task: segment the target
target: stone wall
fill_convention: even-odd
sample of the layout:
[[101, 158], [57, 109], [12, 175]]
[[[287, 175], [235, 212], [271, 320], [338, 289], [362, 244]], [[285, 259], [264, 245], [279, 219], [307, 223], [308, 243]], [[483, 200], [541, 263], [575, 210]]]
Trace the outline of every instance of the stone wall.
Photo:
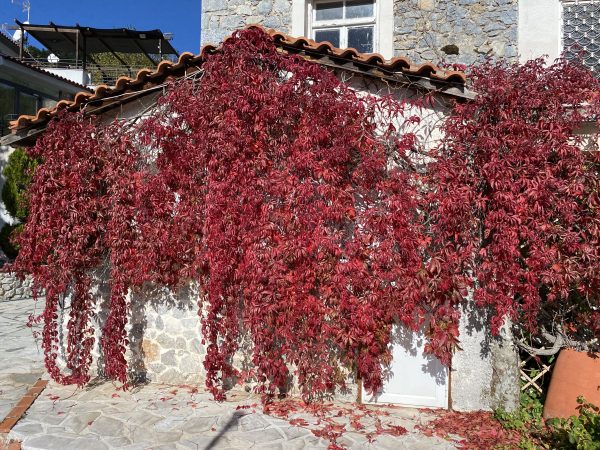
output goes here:
[[218, 43], [238, 29], [242, 28], [248, 24], [260, 24], [266, 27], [289, 33], [291, 28], [291, 0], [202, 0], [202, 43]]
[[31, 290], [33, 281], [31, 278], [27, 278], [23, 281], [21, 281], [15, 276], [13, 274], [0, 272], [0, 301], [20, 300], [26, 298], [31, 298], [32, 294]]
[[453, 63], [470, 64], [484, 59], [488, 56], [495, 58], [505, 58], [515, 61], [518, 55], [518, 0], [396, 0], [394, 6], [395, 27], [394, 32], [394, 48], [396, 54], [406, 56], [418, 62], [426, 60], [435, 62], [442, 60]]
[[[430, 61], [437, 62], [442, 60], [452, 63], [471, 64], [489, 57], [516, 60], [518, 53], [518, 0], [394, 0], [394, 52], [396, 56], [405, 56], [416, 62]], [[234, 31], [250, 23], [257, 23], [289, 33], [292, 27], [292, 0], [204, 0], [202, 15], [202, 43], [218, 43]]]
[[[130, 379], [140, 382], [152, 382], [203, 386], [206, 379], [203, 363], [206, 351], [202, 338], [197, 289], [187, 288], [175, 293], [163, 288], [150, 288], [130, 295], [131, 319], [127, 327], [130, 344], [126, 354]], [[508, 325], [504, 327], [500, 336], [492, 338], [488, 325], [488, 314], [471, 306], [463, 308], [460, 326], [461, 349], [453, 357], [450, 385], [451, 408], [460, 411], [489, 410], [500, 408], [510, 411], [519, 406], [519, 384], [518, 357]], [[108, 309], [108, 291], [97, 291], [99, 298], [95, 327], [97, 331], [92, 371], [101, 376], [103, 360], [98, 343]], [[247, 371], [251, 366], [251, 345], [243, 340], [233, 362], [238, 369]], [[335, 399], [342, 401], [355, 401], [357, 394], [357, 386], [353, 378], [349, 376], [347, 392], [336, 392]], [[245, 379], [240, 388], [250, 391], [256, 384]], [[298, 386], [292, 381], [289, 392], [296, 397], [300, 394]], [[63, 324], [67, 323], [68, 317], [66, 311], [62, 318]], [[67, 329], [63, 328], [63, 347]], [[228, 385], [234, 387], [236, 379]]]
[[[161, 287], [150, 286], [129, 295], [130, 320], [127, 326], [129, 345], [126, 353], [129, 369], [129, 377], [134, 383], [154, 382], [177, 385], [181, 384], [203, 386], [206, 379], [206, 372], [203, 365], [206, 349], [203, 343], [198, 302], [199, 296], [198, 289], [191, 284], [177, 292]], [[504, 326], [499, 337], [492, 337], [489, 327], [489, 313], [473, 306], [472, 302], [466, 302], [463, 308], [460, 326], [461, 349], [453, 357], [450, 379], [450, 396], [452, 408], [459, 411], [492, 410], [500, 408], [510, 411], [519, 406], [519, 386], [518, 355], [513, 343], [509, 325]], [[92, 366], [93, 375], [103, 375], [103, 358], [99, 344], [101, 332], [107, 317], [110, 295], [108, 287], [101, 277], [104, 271], [99, 269], [97, 281], [92, 292], [96, 299], [97, 306], [95, 317], [96, 342], [93, 351], [94, 362]], [[251, 369], [251, 344], [242, 337], [239, 349], [233, 360], [234, 366], [241, 370]], [[62, 341], [59, 364], [65, 366], [66, 329], [70, 300], [68, 295], [65, 299], [65, 309], [58, 313], [63, 327], [59, 337]], [[353, 377], [349, 376], [346, 392], [335, 392], [334, 398], [341, 401], [355, 401], [357, 394], [357, 385]], [[249, 392], [256, 384], [251, 380], [241, 380], [242, 384], [237, 387]], [[301, 394], [297, 385], [292, 379], [288, 391], [293, 397]], [[228, 380], [228, 387], [236, 387], [236, 380]]]

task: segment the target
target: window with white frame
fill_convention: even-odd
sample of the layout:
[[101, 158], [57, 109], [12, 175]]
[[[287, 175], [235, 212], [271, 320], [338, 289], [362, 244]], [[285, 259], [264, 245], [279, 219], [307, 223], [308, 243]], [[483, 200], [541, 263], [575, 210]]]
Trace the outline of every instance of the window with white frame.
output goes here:
[[351, 47], [362, 53], [369, 53], [378, 51], [377, 12], [377, 0], [314, 0], [310, 5], [309, 13], [311, 37], [317, 42], [326, 41], [330, 42], [333, 46], [341, 48]]
[[598, 74], [600, 74], [600, 0], [564, 0], [563, 5], [563, 48], [566, 58], [580, 60], [588, 67]]

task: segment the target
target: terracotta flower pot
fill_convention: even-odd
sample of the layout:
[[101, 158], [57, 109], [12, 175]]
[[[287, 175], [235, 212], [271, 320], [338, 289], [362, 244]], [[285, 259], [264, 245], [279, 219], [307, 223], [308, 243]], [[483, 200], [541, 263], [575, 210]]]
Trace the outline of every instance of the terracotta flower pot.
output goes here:
[[600, 354], [575, 351], [571, 349], [562, 349], [553, 369], [552, 376], [543, 411], [544, 418], [565, 418], [578, 414], [577, 407], [577, 396], [583, 396], [587, 402], [600, 406]]

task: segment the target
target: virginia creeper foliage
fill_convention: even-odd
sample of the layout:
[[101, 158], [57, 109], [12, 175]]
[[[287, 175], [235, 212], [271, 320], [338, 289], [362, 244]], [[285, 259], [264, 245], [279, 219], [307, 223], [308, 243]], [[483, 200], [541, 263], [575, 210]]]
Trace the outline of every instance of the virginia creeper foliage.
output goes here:
[[[206, 344], [207, 387], [221, 399], [223, 380], [240, 375], [231, 362], [242, 336], [251, 337], [253, 373], [261, 391], [270, 394], [286, 387], [294, 371], [306, 398], [344, 385], [348, 371], [356, 371], [369, 389], [381, 387], [382, 364], [390, 361], [390, 328], [396, 318], [414, 329], [420, 324], [418, 273], [422, 268], [421, 246], [424, 240], [413, 179], [400, 165], [388, 165], [391, 151], [402, 154], [412, 148], [412, 135], [398, 134], [392, 126], [381, 126], [381, 120], [402, 117], [404, 104], [360, 96], [318, 65], [277, 53], [272, 41], [258, 30], [248, 30], [227, 42], [222, 51], [208, 57], [197, 76], [171, 86], [153, 115], [131, 129], [117, 123], [104, 127], [81, 115], [66, 115], [53, 124], [31, 152], [43, 158], [31, 190], [31, 215], [21, 240], [23, 250], [16, 266], [31, 273], [46, 292], [44, 343], [49, 371], [60, 381], [86, 383], [92, 335], [89, 321], [95, 300], [88, 294], [90, 271], [104, 263], [110, 268], [111, 302], [101, 341], [107, 377], [126, 381], [125, 347], [128, 304], [126, 292], [150, 282], [175, 288], [194, 279], [201, 287], [200, 311]], [[66, 291], [72, 296], [69, 342], [70, 375], [59, 374], [56, 364], [58, 302]]]
[[[271, 395], [285, 390], [294, 374], [306, 399], [343, 387], [350, 372], [361, 378], [368, 390], [376, 391], [382, 387], [382, 367], [390, 361], [390, 333], [395, 322], [416, 330], [428, 323], [429, 350], [447, 363], [458, 341], [458, 305], [473, 286], [478, 304], [495, 306], [495, 329], [505, 314], [535, 317], [542, 300], [566, 302], [574, 291], [588, 301], [597, 301], [598, 277], [598, 154], [580, 152], [573, 130], [582, 117], [579, 109], [569, 108], [588, 95], [595, 80], [571, 65], [543, 69], [539, 62], [520, 68], [488, 67], [475, 71], [475, 86], [482, 94], [476, 101], [458, 105], [444, 127], [445, 139], [434, 153], [427, 177], [412, 170], [409, 162], [417, 146], [416, 137], [397, 124], [419, 122], [405, 102], [357, 94], [321, 66], [278, 52], [268, 36], [252, 28], [239, 33], [204, 60], [200, 71], [170, 85], [151, 115], [138, 123], [120, 120], [108, 125], [81, 114], [65, 114], [51, 124], [30, 153], [43, 161], [37, 168], [30, 192], [30, 217], [20, 238], [21, 250], [14, 269], [31, 274], [46, 293], [43, 340], [47, 369], [56, 380], [66, 383], [86, 384], [94, 339], [93, 320], [98, 304], [91, 292], [95, 271], [102, 266], [111, 289], [109, 311], [100, 337], [105, 376], [125, 383], [129, 293], [150, 284], [177, 288], [194, 281], [200, 288], [199, 310], [206, 347], [207, 388], [222, 400], [227, 379], [252, 376], [261, 392]], [[70, 300], [66, 372], [58, 366], [59, 313], [66, 295]], [[251, 343], [253, 371], [241, 374], [232, 362], [242, 339]]]
[[599, 249], [600, 219], [598, 134], [578, 135], [585, 122], [597, 125], [599, 114], [599, 83], [590, 71], [562, 60], [546, 68], [543, 60], [533, 60], [521, 66], [486, 64], [472, 70], [473, 87], [480, 95], [475, 101], [456, 105], [454, 113], [444, 124], [445, 139], [434, 154], [436, 160], [430, 167], [432, 238], [430, 267], [436, 267], [432, 290], [442, 304], [457, 305], [465, 293], [465, 286], [471, 286], [477, 306], [490, 306], [495, 312], [491, 320], [492, 329], [496, 332], [507, 316], [534, 333], [541, 324], [549, 333], [562, 332], [576, 341], [591, 341], [600, 335], [599, 279], [600, 269]]

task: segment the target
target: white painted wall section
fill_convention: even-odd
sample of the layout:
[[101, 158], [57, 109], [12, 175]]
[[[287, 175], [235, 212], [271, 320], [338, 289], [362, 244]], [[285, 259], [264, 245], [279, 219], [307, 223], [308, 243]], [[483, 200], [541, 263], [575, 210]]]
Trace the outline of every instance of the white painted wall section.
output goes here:
[[394, 4], [393, 0], [378, 0], [378, 42], [378, 52], [385, 58], [390, 59], [393, 57], [394, 49]]
[[562, 51], [562, 5], [560, 0], [519, 0], [518, 46], [519, 54], [519, 61], [522, 62], [542, 56], [548, 55], [550, 63], [559, 57]]
[[291, 35], [295, 37], [306, 36], [308, 35], [307, 16], [307, 4], [306, 0], [292, 0], [292, 14]]

